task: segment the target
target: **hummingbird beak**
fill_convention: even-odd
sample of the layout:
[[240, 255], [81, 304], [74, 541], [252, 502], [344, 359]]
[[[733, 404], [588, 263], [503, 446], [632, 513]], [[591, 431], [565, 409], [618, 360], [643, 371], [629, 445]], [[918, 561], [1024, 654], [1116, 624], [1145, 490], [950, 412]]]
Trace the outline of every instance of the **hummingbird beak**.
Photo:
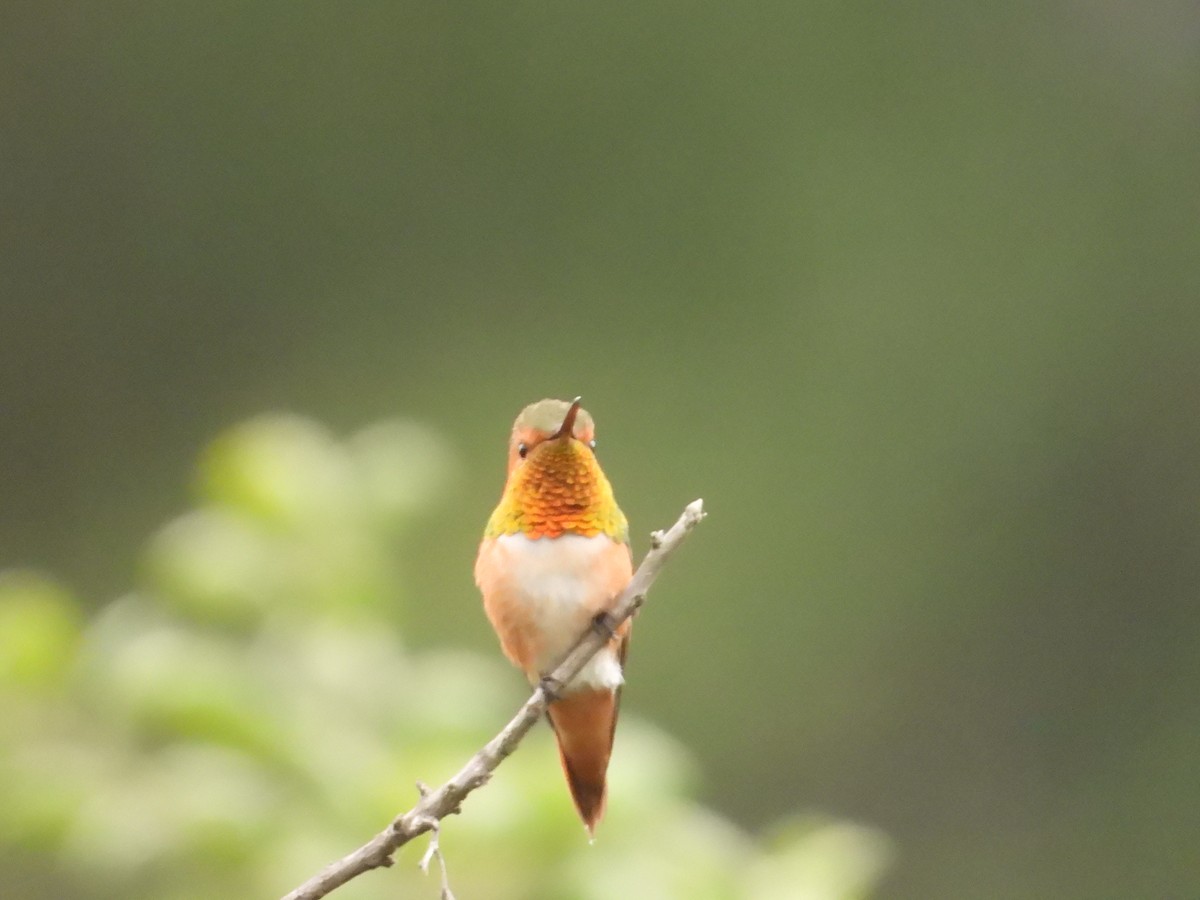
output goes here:
[[574, 423], [581, 404], [581, 397], [576, 397], [571, 404], [558, 431], [548, 439], [553, 440], [564, 437], [570, 437], [573, 433]]

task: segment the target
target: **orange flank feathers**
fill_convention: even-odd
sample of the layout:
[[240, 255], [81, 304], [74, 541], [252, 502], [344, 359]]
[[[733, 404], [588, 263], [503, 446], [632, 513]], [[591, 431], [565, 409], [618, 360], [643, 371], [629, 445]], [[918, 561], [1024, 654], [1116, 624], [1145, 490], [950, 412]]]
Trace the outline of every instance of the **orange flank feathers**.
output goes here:
[[[475, 578], [483, 596], [484, 608], [506, 655], [534, 683], [551, 671], [600, 613], [608, 612], [633, 575], [625, 518], [616, 504], [611, 486], [595, 457], [594, 423], [577, 401], [544, 400], [524, 408], [514, 424], [509, 446], [508, 475], [503, 494], [486, 527], [475, 566]], [[624, 623], [618, 633], [559, 693], [547, 712], [557, 738], [562, 765], [576, 807], [590, 835], [604, 813], [606, 798], [606, 772], [613, 745], [630, 623]]]

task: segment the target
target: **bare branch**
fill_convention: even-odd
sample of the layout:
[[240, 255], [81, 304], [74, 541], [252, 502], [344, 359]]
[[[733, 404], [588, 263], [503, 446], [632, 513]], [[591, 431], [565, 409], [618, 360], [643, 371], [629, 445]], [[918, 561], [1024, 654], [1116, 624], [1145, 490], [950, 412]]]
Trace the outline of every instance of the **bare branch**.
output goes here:
[[544, 713], [549, 701], [547, 685], [567, 685], [609, 639], [607, 631], [618, 626], [636, 612], [669, 556], [705, 516], [701, 499], [686, 506], [678, 521], [667, 532], [653, 532], [650, 548], [602, 628], [589, 628], [563, 660], [543, 680], [509, 723], [479, 751], [448, 781], [434, 790], [423, 790], [421, 799], [413, 808], [397, 817], [391, 825], [366, 844], [334, 863], [285, 896], [282, 900], [317, 900], [366, 871], [392, 865], [392, 857], [396, 850], [422, 833], [436, 829], [444, 817], [459, 811], [462, 801], [472, 792], [486, 783], [497, 766], [514, 751], [520, 742]]

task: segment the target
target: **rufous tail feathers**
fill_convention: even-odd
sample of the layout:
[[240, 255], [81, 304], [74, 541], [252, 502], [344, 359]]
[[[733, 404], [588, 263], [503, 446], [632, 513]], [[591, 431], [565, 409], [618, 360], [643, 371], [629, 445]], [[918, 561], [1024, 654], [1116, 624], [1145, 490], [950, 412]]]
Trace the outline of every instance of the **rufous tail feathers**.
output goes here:
[[560, 758], [575, 805], [590, 835], [604, 814], [606, 799], [606, 773], [611, 753], [618, 709], [618, 692], [611, 690], [585, 690], [570, 694], [552, 703], [548, 709], [548, 716], [557, 738]]

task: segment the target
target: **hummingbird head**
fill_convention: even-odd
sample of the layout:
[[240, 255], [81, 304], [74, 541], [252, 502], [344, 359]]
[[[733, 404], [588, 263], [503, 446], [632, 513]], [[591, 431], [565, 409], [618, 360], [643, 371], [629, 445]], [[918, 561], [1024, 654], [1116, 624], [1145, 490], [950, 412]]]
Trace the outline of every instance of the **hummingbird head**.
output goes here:
[[603, 532], [623, 541], [627, 539], [627, 524], [613, 497], [612, 489], [595, 456], [595, 428], [591, 415], [580, 407], [580, 397], [568, 402], [549, 398], [529, 405], [519, 414], [514, 424], [509, 444], [508, 475], [503, 497], [488, 525], [487, 535], [522, 532], [535, 537], [554, 536], [568, 532], [590, 535]]
[[509, 475], [533, 455], [547, 452], [539, 448], [552, 442], [557, 443], [560, 449], [570, 447], [569, 452], [574, 453], [583, 452], [583, 446], [571, 447], [573, 441], [586, 446], [588, 451], [595, 450], [595, 428], [592, 416], [580, 406], [581, 397], [570, 402], [554, 399], [545, 399], [529, 405], [522, 410], [514, 423], [509, 446], [508, 469]]

